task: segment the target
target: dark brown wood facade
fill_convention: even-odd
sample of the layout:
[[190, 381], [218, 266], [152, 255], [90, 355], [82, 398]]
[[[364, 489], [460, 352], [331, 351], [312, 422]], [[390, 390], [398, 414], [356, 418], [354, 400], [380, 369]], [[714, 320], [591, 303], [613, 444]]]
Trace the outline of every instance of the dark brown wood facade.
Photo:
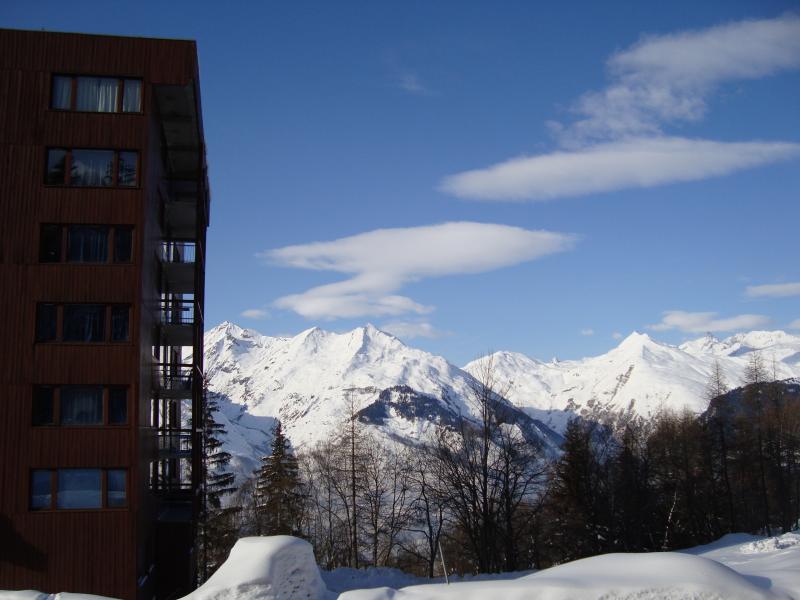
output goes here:
[[[192, 541], [198, 484], [199, 433], [183, 431], [187, 443], [176, 449], [157, 408], [177, 401], [197, 411], [200, 403], [205, 230], [208, 222], [208, 198], [195, 43], [188, 41], [0, 30], [0, 408], [0, 589], [83, 592], [122, 598], [165, 597], [191, 589]], [[35, 469], [127, 469], [126, 506], [120, 508], [32, 510], [31, 474]], [[34, 386], [92, 385], [123, 386], [128, 390], [128, 424], [112, 426], [33, 425]], [[130, 305], [128, 341], [87, 343], [35, 342], [36, 306], [38, 302]], [[130, 150], [139, 152], [138, 186], [125, 189], [45, 185], [46, 153], [51, 147]], [[41, 224], [133, 226], [132, 261], [128, 264], [42, 263], [39, 255]], [[142, 82], [141, 113], [76, 112], [50, 109], [53, 74], [134, 78]], [[164, 302], [192, 304], [191, 319], [168, 340]], [[192, 249], [191, 264], [164, 265], [165, 242]], [[195, 346], [191, 367], [154, 367], [171, 361], [173, 346]], [[181, 381], [186, 390], [171, 394], [161, 375], [182, 369], [191, 375]], [[189, 283], [170, 289], [173, 266], [191, 274]], [[178, 458], [196, 467], [166, 481]]]

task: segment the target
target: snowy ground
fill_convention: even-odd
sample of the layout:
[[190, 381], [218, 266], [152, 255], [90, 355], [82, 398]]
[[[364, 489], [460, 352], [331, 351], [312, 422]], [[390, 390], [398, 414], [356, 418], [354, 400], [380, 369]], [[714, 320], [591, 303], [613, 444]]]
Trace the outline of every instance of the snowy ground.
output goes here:
[[[640, 554], [610, 554], [581, 560], [533, 573], [508, 575], [484, 580], [480, 578], [452, 583], [419, 584], [421, 580], [392, 569], [339, 569], [321, 574], [314, 561], [311, 546], [304, 541], [286, 536], [241, 539], [235, 546], [228, 561], [200, 588], [184, 600], [474, 600], [518, 600], [534, 598], [538, 600], [654, 600], [800, 599], [800, 534], [789, 533], [774, 537], [759, 537], [743, 534], [728, 535], [713, 543], [679, 552]], [[1, 600], [99, 600], [97, 596], [70, 594], [47, 595], [34, 592], [0, 592]]]

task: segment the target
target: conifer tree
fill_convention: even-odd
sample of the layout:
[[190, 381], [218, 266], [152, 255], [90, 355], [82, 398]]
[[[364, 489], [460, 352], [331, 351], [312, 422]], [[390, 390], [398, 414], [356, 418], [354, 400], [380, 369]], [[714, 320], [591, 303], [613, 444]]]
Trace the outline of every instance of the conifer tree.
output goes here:
[[237, 531], [235, 515], [238, 508], [224, 506], [223, 497], [236, 491], [233, 472], [229, 470], [231, 454], [223, 450], [221, 437], [227, 433], [223, 425], [216, 421], [219, 404], [216, 396], [208, 391], [208, 382], [204, 380], [203, 389], [202, 424], [203, 428], [203, 457], [201, 463], [202, 496], [198, 532], [198, 557], [200, 561], [198, 572], [201, 581], [205, 581], [224, 561], [237, 538]]
[[261, 469], [257, 472], [256, 489], [256, 530], [260, 535], [300, 535], [305, 496], [304, 489], [300, 476], [298, 460], [292, 452], [288, 438], [284, 434], [279, 420], [274, 429], [270, 455], [263, 457]]

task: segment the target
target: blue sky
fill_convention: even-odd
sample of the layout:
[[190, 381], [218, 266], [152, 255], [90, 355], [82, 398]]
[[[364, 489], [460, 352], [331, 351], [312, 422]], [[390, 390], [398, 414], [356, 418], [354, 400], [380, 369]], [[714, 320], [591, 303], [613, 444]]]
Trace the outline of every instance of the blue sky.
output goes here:
[[313, 325], [341, 331], [368, 321], [459, 364], [490, 350], [516, 350], [541, 358], [574, 358], [604, 351], [635, 329], [674, 344], [712, 329], [720, 337], [742, 329], [800, 327], [798, 240], [800, 173], [800, 19], [796, 2], [727, 0], [716, 2], [390, 2], [128, 3], [124, 4], [43, 2], [5, 3], [0, 9], [0, 26], [196, 39], [199, 47], [204, 118], [213, 197], [207, 268], [207, 326], [229, 319], [267, 334], [293, 334]]

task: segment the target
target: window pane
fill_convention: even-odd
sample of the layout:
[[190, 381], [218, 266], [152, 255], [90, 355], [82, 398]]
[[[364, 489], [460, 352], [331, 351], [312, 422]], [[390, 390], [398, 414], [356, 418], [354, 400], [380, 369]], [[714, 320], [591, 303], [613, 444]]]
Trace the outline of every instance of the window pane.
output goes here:
[[104, 342], [105, 305], [76, 304], [64, 306], [63, 340], [78, 342]]
[[127, 388], [121, 387], [112, 387], [109, 391], [108, 420], [109, 424], [116, 425], [127, 423]]
[[49, 149], [47, 157], [47, 167], [45, 183], [52, 185], [59, 185], [65, 183], [65, 169], [67, 152], [63, 149]]
[[78, 77], [76, 101], [76, 110], [82, 111], [101, 112], [117, 112], [117, 100], [119, 84], [119, 80], [115, 78], [85, 77]]
[[114, 261], [118, 263], [127, 263], [131, 262], [132, 254], [132, 227], [122, 226], [115, 227], [114, 250]]
[[38, 386], [34, 388], [33, 407], [33, 425], [54, 425], [54, 413], [53, 409], [54, 395], [54, 391], [52, 387], [48, 386]]
[[52, 89], [51, 107], [55, 109], [68, 110], [71, 108], [71, 101], [72, 77], [58, 76], [53, 76]]
[[102, 508], [101, 487], [101, 469], [58, 469], [57, 507], [61, 509], [96, 508]]
[[100, 187], [113, 185], [113, 172], [114, 152], [110, 150], [93, 150], [79, 149], [72, 151], [70, 173], [70, 185]]
[[123, 105], [123, 112], [141, 112], [141, 81], [139, 80], [126, 79], [124, 82]]
[[135, 187], [138, 183], [138, 153], [130, 151], [121, 151], [119, 154], [119, 162], [118, 185], [128, 187]]
[[39, 258], [40, 262], [59, 262], [61, 255], [61, 238], [62, 226], [53, 224], [42, 224], [40, 234], [40, 254]]
[[70, 226], [68, 230], [67, 261], [72, 262], [106, 262], [108, 257], [108, 227], [98, 226]]
[[123, 507], [127, 505], [126, 496], [126, 470], [120, 469], [112, 469], [107, 471], [107, 507]]
[[121, 306], [112, 306], [112, 321], [111, 325], [112, 329], [111, 341], [117, 342], [129, 340], [129, 308], [126, 304]]
[[37, 303], [36, 326], [36, 341], [41, 342], [52, 341], [56, 339], [57, 319], [57, 307], [55, 304]]
[[66, 386], [61, 389], [60, 410], [62, 425], [103, 425], [103, 391], [101, 386], [82, 387]]
[[31, 508], [35, 510], [47, 509], [51, 508], [51, 470], [33, 470], [31, 474]]

